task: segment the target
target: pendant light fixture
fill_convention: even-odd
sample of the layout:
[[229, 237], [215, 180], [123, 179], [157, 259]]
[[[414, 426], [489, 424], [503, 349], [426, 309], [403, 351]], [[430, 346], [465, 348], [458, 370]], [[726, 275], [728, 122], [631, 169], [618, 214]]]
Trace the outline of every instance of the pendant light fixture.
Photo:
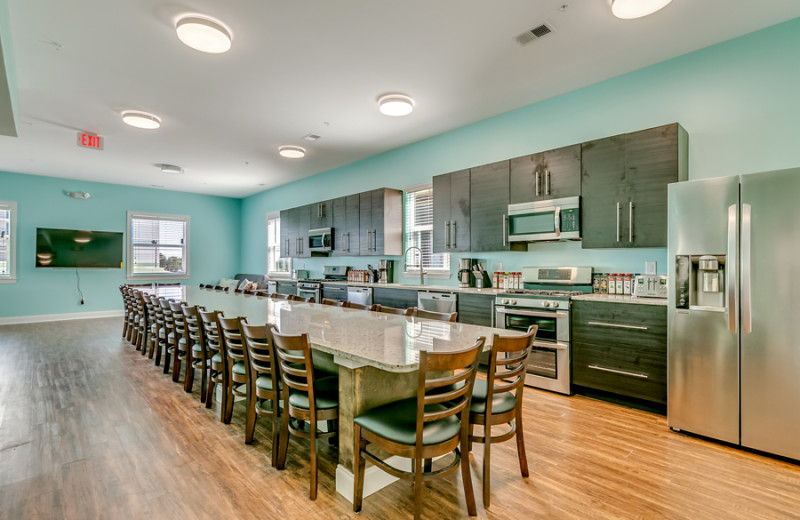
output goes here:
[[660, 10], [670, 3], [673, 0], [610, 0], [612, 13], [617, 17], [623, 19], [634, 19], [643, 17], [654, 13]]
[[393, 93], [380, 96], [378, 99], [379, 110], [386, 115], [396, 117], [408, 115], [414, 110], [414, 100], [409, 96], [402, 94]]
[[279, 155], [286, 158], [297, 159], [305, 157], [306, 151], [304, 148], [297, 146], [287, 146], [280, 146], [278, 150], [279, 150]]
[[144, 112], [132, 110], [126, 110], [121, 113], [122, 118], [125, 123], [131, 126], [144, 129], [156, 129], [161, 126], [161, 122], [160, 118], [152, 114]]
[[176, 30], [178, 38], [186, 45], [196, 50], [207, 53], [218, 54], [226, 52], [231, 48], [231, 43], [232, 39], [231, 32], [220, 22], [209, 18], [193, 15], [182, 17], [176, 24]]

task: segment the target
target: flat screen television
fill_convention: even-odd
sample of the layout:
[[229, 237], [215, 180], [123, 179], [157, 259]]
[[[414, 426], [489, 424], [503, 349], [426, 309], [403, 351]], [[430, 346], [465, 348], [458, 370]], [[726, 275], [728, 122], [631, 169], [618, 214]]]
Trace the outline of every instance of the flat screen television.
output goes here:
[[123, 232], [115, 232], [42, 228], [41, 228], [37, 228], [36, 245], [36, 268], [123, 268]]

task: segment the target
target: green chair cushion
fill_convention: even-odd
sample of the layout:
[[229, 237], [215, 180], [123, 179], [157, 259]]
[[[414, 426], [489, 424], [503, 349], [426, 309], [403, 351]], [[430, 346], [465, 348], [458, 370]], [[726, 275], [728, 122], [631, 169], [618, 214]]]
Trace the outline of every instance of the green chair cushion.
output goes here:
[[198, 353], [202, 351], [202, 347], [199, 343], [195, 342], [192, 346], [192, 351], [194, 352], [198, 352]]
[[[262, 375], [257, 377], [256, 382], [256, 387], [262, 389], [266, 390], [271, 391], [273, 390], [273, 386], [271, 377], [266, 375]], [[279, 381], [278, 384], [279, 388], [283, 388], [282, 382]]]
[[245, 375], [246, 373], [246, 369], [245, 365], [243, 361], [237, 361], [233, 364], [232, 371], [234, 374]]
[[[470, 411], [473, 413], [484, 414], [486, 409], [486, 400], [488, 392], [488, 388], [487, 381], [483, 379], [476, 379], [474, 384]], [[511, 411], [516, 405], [516, 399], [512, 392], [503, 392], [493, 394], [492, 407], [492, 414], [499, 414]]]
[[212, 362], [215, 363], [222, 363], [222, 357], [220, 353], [215, 353], [212, 357]]
[[[338, 378], [334, 377], [325, 377], [315, 381], [315, 403], [317, 409], [329, 409], [338, 407]], [[292, 391], [289, 397], [289, 403], [296, 408], [309, 409], [309, 403], [308, 394], [304, 392]]]
[[[362, 427], [391, 441], [406, 445], [414, 445], [416, 441], [416, 424], [417, 398], [413, 397], [379, 406], [368, 411], [355, 418], [355, 422]], [[460, 434], [461, 423], [457, 416], [453, 415], [442, 419], [426, 423], [423, 427], [423, 445], [432, 445], [444, 442]], [[445, 406], [441, 404], [429, 405], [427, 411], [445, 410]]]

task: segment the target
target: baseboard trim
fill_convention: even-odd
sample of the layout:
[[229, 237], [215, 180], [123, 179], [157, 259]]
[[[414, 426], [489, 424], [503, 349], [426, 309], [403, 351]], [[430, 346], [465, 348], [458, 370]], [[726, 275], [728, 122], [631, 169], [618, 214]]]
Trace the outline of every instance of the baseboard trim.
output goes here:
[[[376, 466], [366, 466], [364, 477], [364, 483], [363, 496], [364, 498], [395, 482], [399, 479], [382, 470]], [[352, 503], [354, 492], [354, 474], [342, 465], [337, 465], [336, 472], [336, 489], [338, 493]], [[398, 468], [410, 471], [411, 465], [411, 459], [393, 456], [386, 459], [386, 462]]]
[[122, 310], [112, 310], [108, 311], [98, 311], [74, 313], [37, 315], [27, 316], [20, 316], [0, 318], [0, 325], [22, 324], [71, 320], [82, 319], [107, 318], [112, 317], [122, 317], [124, 314]]

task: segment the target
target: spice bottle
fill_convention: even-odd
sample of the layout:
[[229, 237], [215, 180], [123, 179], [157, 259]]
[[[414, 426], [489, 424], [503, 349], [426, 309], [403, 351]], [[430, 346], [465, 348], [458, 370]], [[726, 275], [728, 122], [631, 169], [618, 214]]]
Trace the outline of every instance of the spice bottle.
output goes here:
[[632, 274], [629, 273], [624, 275], [623, 284], [623, 294], [626, 295], [631, 295], [632, 283]]

